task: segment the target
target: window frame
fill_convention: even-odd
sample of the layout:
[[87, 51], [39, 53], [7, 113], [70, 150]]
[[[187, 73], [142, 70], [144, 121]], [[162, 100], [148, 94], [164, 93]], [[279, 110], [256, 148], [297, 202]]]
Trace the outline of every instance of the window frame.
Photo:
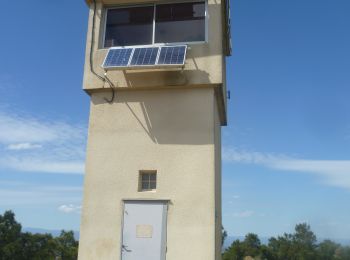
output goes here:
[[[155, 192], [157, 191], [158, 183], [158, 175], [157, 170], [141, 170], [139, 171], [138, 180], [138, 192]], [[143, 181], [142, 179], [144, 175], [155, 175], [155, 187], [154, 189], [150, 188], [148, 189], [144, 189], [142, 183], [143, 185]], [[151, 180], [149, 180], [149, 185], [151, 182]]]
[[[160, 3], [138, 4], [130, 5], [129, 4], [114, 6], [116, 5], [106, 6], [103, 9], [102, 25], [101, 32], [100, 49], [106, 49], [118, 47], [129, 47], [152, 46], [160, 46], [175, 45], [173, 44], [180, 45], [190, 45], [203, 44], [208, 43], [208, 22], [209, 18], [208, 11], [208, 0], [191, 0], [187, 1], [183, 0], [184, 1], [167, 1]], [[164, 43], [155, 43], [155, 37], [156, 9], [157, 5], [175, 4], [188, 3], [194, 3], [197, 2], [204, 2], [205, 6], [205, 32], [204, 30], [205, 35], [205, 39], [202, 41], [178, 42]], [[150, 44], [135, 45], [121, 46], [117, 46], [105, 47], [106, 28], [107, 24], [107, 19], [108, 11], [112, 9], [120, 9], [138, 7], [147, 7], [149, 6], [153, 6], [153, 20], [152, 43]]]

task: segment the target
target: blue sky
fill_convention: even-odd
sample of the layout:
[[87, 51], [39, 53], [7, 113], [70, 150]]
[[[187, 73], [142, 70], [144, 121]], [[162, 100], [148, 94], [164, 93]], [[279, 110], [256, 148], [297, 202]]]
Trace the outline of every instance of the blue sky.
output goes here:
[[[234, 0], [232, 6], [233, 56], [227, 59], [228, 84], [231, 91], [231, 98], [228, 103], [229, 125], [223, 129], [223, 223], [230, 235], [244, 235], [248, 232], [254, 232], [262, 236], [269, 236], [291, 231], [296, 223], [308, 222], [319, 237], [340, 238], [349, 238], [350, 230], [350, 105], [349, 99], [350, 95], [350, 33], [350, 2], [346, 0], [299, 0], [291, 1], [269, 0]], [[89, 108], [89, 97], [81, 90], [87, 21], [87, 9], [83, 1], [50, 1], [38, 0], [35, 5], [24, 0], [20, 6], [14, 1], [5, 1], [2, 5], [2, 10], [10, 10], [0, 15], [0, 29], [2, 33], [0, 55], [0, 213], [11, 208], [23, 226], [51, 229], [79, 229], [83, 178], [83, 168]]]

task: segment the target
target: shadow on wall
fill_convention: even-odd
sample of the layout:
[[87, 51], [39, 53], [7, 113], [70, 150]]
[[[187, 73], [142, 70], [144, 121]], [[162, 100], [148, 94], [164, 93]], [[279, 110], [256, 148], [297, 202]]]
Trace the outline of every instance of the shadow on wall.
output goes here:
[[[105, 126], [98, 131], [106, 131], [120, 134], [124, 131], [135, 131], [135, 133], [144, 132], [154, 143], [163, 144], [203, 145], [213, 143], [212, 137], [213, 125], [213, 89], [207, 88], [195, 89], [168, 89], [167, 91], [155, 90], [117, 91], [115, 100], [113, 104], [108, 104], [104, 99], [109, 92], [92, 94], [92, 101], [94, 105], [102, 105], [101, 110], [108, 110], [108, 113], [103, 113], [101, 117], [96, 119], [100, 121], [95, 127]], [[120, 117], [112, 117], [113, 114], [124, 115]]]
[[[166, 70], [128, 70], [111, 72], [108, 76], [118, 87], [118, 80], [123, 86], [130, 89], [118, 90], [113, 104], [107, 104], [104, 98], [110, 98], [110, 90], [106, 87], [104, 92], [94, 93], [91, 99], [93, 104], [101, 107], [100, 118], [93, 118], [100, 123], [93, 124], [103, 135], [103, 131], [109, 131], [122, 136], [123, 131], [135, 131], [136, 138], [141, 131], [148, 136], [152, 142], [160, 144], [204, 145], [213, 143], [213, 125], [214, 97], [212, 88], [190, 88], [190, 86], [211, 84], [217, 82], [209, 76], [213, 69], [213, 64], [210, 59], [213, 55], [213, 60], [217, 61], [219, 57], [214, 57], [222, 54], [221, 30], [217, 22], [221, 23], [221, 19], [217, 19], [221, 11], [221, 5], [217, 3], [208, 6], [211, 21], [215, 20], [215, 22], [209, 22], [208, 34], [209, 44], [200, 44], [191, 46], [186, 62], [186, 70], [176, 69]], [[98, 50], [95, 57], [97, 60], [95, 64], [97, 71], [104, 73], [100, 66], [106, 54], [106, 50]], [[167, 91], [157, 90], [139, 90], [143, 87], [154, 88], [154, 87], [167, 89]], [[203, 57], [210, 58], [203, 61]], [[176, 90], [175, 87], [182, 87]], [[112, 116], [113, 114], [122, 116]], [[102, 129], [103, 125], [107, 129]]]
[[124, 70], [123, 73], [127, 83], [127, 87], [148, 87], [179, 86], [185, 86], [191, 84], [203, 84], [203, 82], [210, 84], [209, 74], [205, 71], [199, 70], [198, 68], [195, 70], [183, 70], [175, 69], [164, 71], [157, 70], [153, 71], [147, 70], [148, 71], [130, 70]]

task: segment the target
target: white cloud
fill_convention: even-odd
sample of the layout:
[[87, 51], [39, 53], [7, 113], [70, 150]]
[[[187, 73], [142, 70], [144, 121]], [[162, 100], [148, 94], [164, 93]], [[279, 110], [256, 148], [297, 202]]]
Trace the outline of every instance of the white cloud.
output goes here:
[[5, 145], [5, 150], [0, 150], [0, 167], [17, 171], [28, 172], [62, 173], [67, 174], [71, 173], [76, 174], [82, 174], [84, 171], [84, 165], [86, 134], [86, 128], [77, 124], [71, 124], [61, 121], [45, 119], [40, 119], [29, 116], [11, 112], [7, 113], [0, 111], [0, 144]]
[[84, 174], [84, 163], [79, 161], [51, 161], [48, 159], [41, 160], [37, 158], [24, 158], [8, 157], [4, 159], [0, 159], [0, 165], [7, 168], [18, 171], [29, 172], [53, 173], [72, 174]]
[[0, 181], [0, 205], [5, 206], [9, 205], [11, 207], [18, 205], [42, 205], [63, 204], [67, 201], [70, 201], [72, 203], [81, 203], [82, 193], [82, 186], [69, 186], [55, 185], [45, 186], [41, 184], [35, 184], [28, 182]]
[[73, 204], [64, 205], [66, 204], [60, 206], [59, 205], [58, 210], [65, 213], [80, 213], [81, 211], [82, 206], [77, 206]]
[[255, 152], [238, 150], [239, 149], [228, 149], [224, 148], [223, 150], [223, 154], [222, 156], [224, 161], [234, 162], [245, 163], [261, 164], [265, 164], [276, 161], [277, 160], [283, 160], [288, 159], [288, 157], [284, 155], [280, 154], [268, 153]]
[[10, 150], [22, 150], [37, 149], [42, 147], [42, 145], [29, 143], [18, 143], [14, 144], [11, 144], [7, 146], [7, 149]]
[[327, 184], [331, 185], [350, 189], [350, 160], [311, 160], [293, 159], [288, 160], [284, 160], [272, 162], [268, 165], [272, 168], [280, 170], [293, 171], [310, 173], [318, 175], [323, 177], [323, 181]]
[[5, 114], [0, 111], [0, 142], [6, 144], [10, 143], [25, 142], [33, 142], [38, 143], [42, 142], [53, 141], [59, 137], [58, 127], [63, 127], [56, 124], [58, 123], [47, 123], [39, 122], [36, 118], [26, 117], [14, 114]]
[[261, 165], [273, 169], [285, 171], [303, 172], [306, 173], [314, 174], [322, 178], [323, 182], [329, 185], [350, 189], [350, 160], [309, 160], [290, 157], [282, 154], [266, 153], [256, 152], [240, 151], [236, 149], [223, 149], [223, 160], [230, 162], [253, 164]]
[[229, 217], [242, 218], [248, 218], [254, 215], [255, 212], [251, 210], [244, 210], [246, 211], [242, 211], [231, 213], [230, 215], [230, 213], [225, 216]]
[[230, 204], [232, 204], [237, 203], [233, 200], [237, 200], [241, 198], [240, 197], [239, 195], [235, 195], [231, 197], [230, 196], [229, 200], [226, 201]]

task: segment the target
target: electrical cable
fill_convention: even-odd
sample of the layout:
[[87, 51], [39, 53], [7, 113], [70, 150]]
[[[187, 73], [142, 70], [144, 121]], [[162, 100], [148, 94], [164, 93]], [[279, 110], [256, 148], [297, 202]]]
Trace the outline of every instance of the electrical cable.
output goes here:
[[92, 27], [91, 43], [90, 46], [90, 71], [97, 77], [104, 82], [105, 80], [104, 78], [96, 73], [93, 68], [93, 50], [95, 39], [95, 32], [96, 14], [96, 0], [93, 0], [94, 6], [93, 16]]
[[95, 34], [96, 14], [96, 9], [97, 3], [96, 5], [96, 0], [93, 0], [94, 8], [93, 12], [92, 29], [91, 41], [90, 50], [90, 71], [98, 78], [105, 83], [106, 82], [107, 82], [112, 91], [112, 96], [110, 100], [106, 98], [103, 99], [110, 104], [113, 103], [115, 96], [115, 87], [113, 83], [111, 82], [107, 76], [107, 71], [105, 71], [104, 77], [103, 77], [95, 72], [93, 66], [93, 54], [95, 38]]
[[110, 104], [113, 103], [115, 96], [115, 87], [114, 85], [107, 76], [107, 71], [105, 71], [104, 78], [106, 80], [110, 87], [112, 91], [112, 96], [110, 100], [109, 100], [106, 98], [103, 99]]

